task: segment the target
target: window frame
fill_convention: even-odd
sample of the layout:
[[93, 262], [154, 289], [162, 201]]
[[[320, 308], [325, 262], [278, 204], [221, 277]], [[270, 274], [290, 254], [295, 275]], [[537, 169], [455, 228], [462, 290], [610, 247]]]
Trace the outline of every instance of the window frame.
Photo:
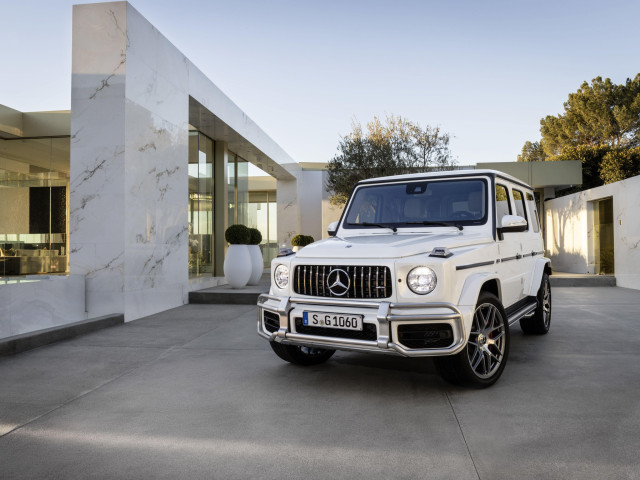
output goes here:
[[516, 215], [517, 213], [517, 207], [516, 203], [515, 192], [519, 193], [521, 197], [522, 206], [524, 214], [524, 218], [527, 222], [527, 231], [531, 231], [531, 226], [529, 220], [527, 209], [526, 200], [526, 194], [519, 189], [513, 188], [512, 189], [512, 194], [514, 202], [514, 206], [516, 210]]

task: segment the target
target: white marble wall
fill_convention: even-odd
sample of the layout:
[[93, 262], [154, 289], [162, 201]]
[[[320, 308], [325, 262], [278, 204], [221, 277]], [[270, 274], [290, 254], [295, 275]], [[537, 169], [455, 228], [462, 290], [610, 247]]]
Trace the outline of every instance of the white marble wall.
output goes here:
[[183, 304], [188, 290], [187, 249], [188, 70], [186, 58], [127, 2], [74, 5], [71, 133], [71, 274], [86, 275], [87, 305], [89, 318], [111, 313], [124, 313], [127, 321]]
[[594, 262], [592, 201], [613, 197], [615, 274], [617, 286], [640, 289], [640, 221], [637, 214], [640, 210], [640, 175], [629, 179], [567, 196], [547, 201], [546, 205], [547, 248], [550, 254], [554, 270], [573, 273], [593, 273]]
[[127, 40], [126, 29], [126, 3], [106, 3], [98, 5], [75, 5], [73, 11], [70, 174], [70, 273], [86, 277], [86, 299], [89, 318], [111, 313], [124, 313], [124, 230], [123, 217], [125, 208], [124, 187], [125, 163], [125, 85]]
[[86, 318], [84, 308], [84, 277], [77, 275], [13, 279], [0, 279], [0, 339], [12, 336], [80, 321]]

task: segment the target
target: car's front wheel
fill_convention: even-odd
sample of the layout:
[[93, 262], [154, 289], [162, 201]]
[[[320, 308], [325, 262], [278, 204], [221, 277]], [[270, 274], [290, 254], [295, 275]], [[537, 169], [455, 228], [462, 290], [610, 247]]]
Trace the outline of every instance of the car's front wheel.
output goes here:
[[269, 342], [274, 352], [282, 359], [293, 364], [307, 366], [320, 364], [328, 360], [335, 352], [335, 350], [303, 346], [284, 345], [276, 342]]
[[490, 293], [483, 292], [480, 296], [475, 310], [470, 334], [466, 347], [456, 355], [437, 357], [435, 361], [438, 371], [445, 380], [453, 384], [476, 388], [483, 388], [493, 385], [501, 375], [504, 369], [508, 358], [510, 337], [507, 319], [504, 309], [496, 296]]

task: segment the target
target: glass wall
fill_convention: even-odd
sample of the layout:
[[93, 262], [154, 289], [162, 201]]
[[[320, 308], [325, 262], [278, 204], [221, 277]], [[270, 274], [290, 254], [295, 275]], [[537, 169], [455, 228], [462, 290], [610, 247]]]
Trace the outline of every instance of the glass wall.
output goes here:
[[214, 186], [213, 166], [214, 158], [214, 141], [197, 131], [189, 131], [189, 163], [188, 167], [189, 195], [188, 211], [189, 221], [189, 277], [195, 277], [207, 274], [214, 275], [214, 248], [213, 235], [214, 223], [213, 208]]
[[262, 241], [260, 246], [262, 253], [265, 267], [269, 266], [272, 259], [276, 257], [278, 252], [277, 237], [277, 214], [276, 191], [253, 191], [248, 193], [248, 226], [257, 228], [262, 234]]
[[248, 173], [248, 162], [229, 150], [228, 155], [228, 219], [229, 225], [234, 224], [239, 224], [248, 225], [248, 208], [249, 196]]
[[69, 202], [70, 138], [0, 139], [0, 277], [25, 275], [68, 273]]

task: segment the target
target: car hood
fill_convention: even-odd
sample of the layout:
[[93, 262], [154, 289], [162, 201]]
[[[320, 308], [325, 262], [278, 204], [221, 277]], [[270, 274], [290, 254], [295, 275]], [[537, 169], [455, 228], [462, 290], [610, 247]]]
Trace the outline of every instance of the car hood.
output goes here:
[[446, 247], [450, 249], [487, 243], [494, 240], [486, 234], [454, 232], [445, 233], [403, 234], [362, 235], [347, 237], [335, 237], [319, 241], [300, 249], [296, 254], [296, 258], [400, 258], [430, 252], [436, 247]]

